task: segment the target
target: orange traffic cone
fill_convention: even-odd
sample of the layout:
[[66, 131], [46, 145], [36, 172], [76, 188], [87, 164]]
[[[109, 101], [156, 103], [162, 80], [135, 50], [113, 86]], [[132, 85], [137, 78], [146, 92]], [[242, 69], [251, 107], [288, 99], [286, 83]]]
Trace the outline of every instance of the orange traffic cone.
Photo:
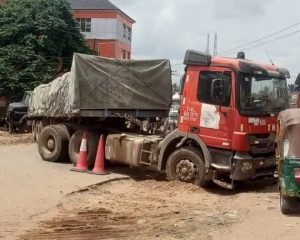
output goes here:
[[89, 173], [100, 175], [105, 175], [110, 173], [108, 172], [106, 172], [104, 168], [104, 137], [105, 136], [101, 135], [98, 146], [97, 155], [96, 154], [95, 164], [93, 169], [94, 170]]
[[71, 169], [72, 171], [83, 172], [87, 171], [88, 170], [87, 155], [87, 143], [86, 132], [84, 132], [82, 136], [82, 140], [81, 142], [79, 156], [77, 162], [76, 167]]

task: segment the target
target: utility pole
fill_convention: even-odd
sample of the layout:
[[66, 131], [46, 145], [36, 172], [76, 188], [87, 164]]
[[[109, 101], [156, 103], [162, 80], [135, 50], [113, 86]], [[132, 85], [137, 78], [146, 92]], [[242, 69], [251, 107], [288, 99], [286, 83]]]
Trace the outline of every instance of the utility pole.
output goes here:
[[214, 47], [213, 56], [216, 56], [217, 54], [217, 41], [218, 41], [217, 37], [217, 33], [215, 33], [214, 42]]
[[207, 37], [207, 45], [206, 54], [209, 54], [210, 53], [210, 49], [209, 51], [210, 47], [209, 44], [210, 46], [210, 35], [208, 32]]

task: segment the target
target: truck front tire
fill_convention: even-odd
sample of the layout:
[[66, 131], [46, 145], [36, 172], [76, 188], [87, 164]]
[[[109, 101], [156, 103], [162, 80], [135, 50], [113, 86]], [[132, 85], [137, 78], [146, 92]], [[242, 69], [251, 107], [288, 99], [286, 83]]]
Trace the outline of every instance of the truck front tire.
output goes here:
[[210, 182], [206, 178], [206, 174], [204, 161], [201, 152], [197, 149], [193, 147], [184, 147], [177, 150], [170, 155], [167, 161], [166, 166], [166, 173], [168, 180], [172, 181], [177, 180], [185, 182], [189, 182], [204, 188]]
[[80, 148], [83, 132], [86, 132], [87, 142], [87, 156], [88, 166], [90, 169], [93, 168], [97, 151], [99, 136], [99, 135], [88, 130], [77, 130], [72, 136], [69, 143], [69, 155], [71, 162], [75, 165], [76, 165], [79, 154]]
[[53, 162], [60, 162], [65, 161], [68, 157], [68, 143], [69, 137], [66, 129], [63, 128], [63, 126], [57, 125], [49, 125], [43, 129], [39, 137], [38, 146], [39, 153], [43, 160]]

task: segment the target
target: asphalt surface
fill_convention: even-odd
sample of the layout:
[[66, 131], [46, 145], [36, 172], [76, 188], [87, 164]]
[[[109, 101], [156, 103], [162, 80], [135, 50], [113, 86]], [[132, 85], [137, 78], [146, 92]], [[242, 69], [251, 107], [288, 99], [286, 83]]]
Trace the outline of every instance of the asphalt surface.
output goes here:
[[16, 145], [0, 146], [0, 184], [1, 188], [0, 207], [0, 239], [13, 239], [16, 234], [23, 231], [26, 227], [30, 227], [32, 218], [51, 210], [55, 206], [67, 195], [72, 192], [75, 192], [87, 186], [103, 182], [112, 179], [123, 177], [122, 175], [113, 173], [109, 175], [100, 176], [83, 173], [79, 173], [71, 171], [72, 165], [65, 163], [53, 163], [42, 161], [38, 153], [36, 144], [24, 144]]

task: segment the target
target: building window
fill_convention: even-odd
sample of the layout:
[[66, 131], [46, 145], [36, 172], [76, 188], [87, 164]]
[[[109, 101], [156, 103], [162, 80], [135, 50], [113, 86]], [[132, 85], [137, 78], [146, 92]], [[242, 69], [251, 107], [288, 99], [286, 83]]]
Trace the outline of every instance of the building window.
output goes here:
[[130, 59], [131, 59], [131, 53], [129, 51], [127, 54], [127, 58]]
[[132, 31], [130, 27], [128, 27], [128, 40], [131, 41], [131, 39]]
[[81, 32], [91, 32], [91, 19], [89, 18], [77, 18], [78, 25], [78, 29], [79, 28]]
[[[198, 99], [200, 102], [217, 105], [228, 106], [229, 106], [230, 102], [231, 94], [231, 76], [230, 72], [223, 72], [225, 73], [219, 72], [215, 72], [201, 71], [200, 74], [198, 86]], [[211, 97], [211, 89], [212, 83], [214, 79], [222, 79], [224, 88], [223, 86], [224, 91], [221, 93], [223, 97], [223, 98], [222, 102], [216, 103]]]
[[127, 27], [124, 23], [123, 25], [123, 37], [126, 38], [126, 33]]
[[126, 52], [123, 48], [121, 51], [122, 59], [126, 59]]

